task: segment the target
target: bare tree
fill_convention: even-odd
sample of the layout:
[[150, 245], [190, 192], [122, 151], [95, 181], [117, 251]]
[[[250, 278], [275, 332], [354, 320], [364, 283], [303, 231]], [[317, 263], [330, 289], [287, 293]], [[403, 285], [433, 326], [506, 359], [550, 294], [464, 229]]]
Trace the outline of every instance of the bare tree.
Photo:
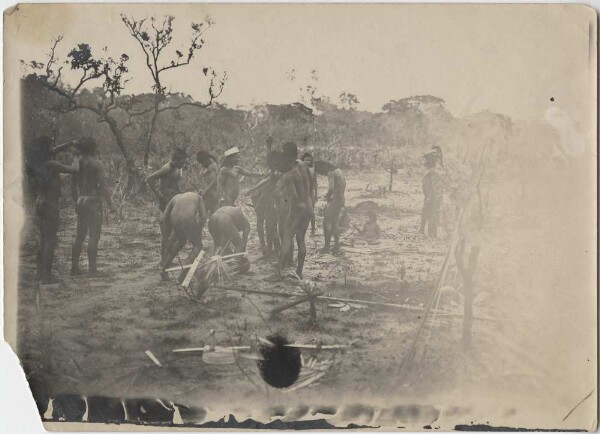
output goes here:
[[389, 173], [389, 177], [388, 190], [390, 192], [392, 192], [393, 184], [393, 179], [394, 175], [398, 173], [398, 165], [396, 161], [396, 157], [393, 155], [389, 155], [385, 162], [384, 163], [384, 170]]
[[121, 14], [122, 20], [131, 35], [139, 44], [145, 56], [146, 65], [152, 77], [153, 82], [154, 102], [152, 107], [141, 112], [137, 115], [152, 113], [144, 149], [144, 165], [148, 164], [156, 123], [159, 113], [168, 110], [174, 110], [187, 105], [204, 108], [210, 106], [215, 99], [222, 93], [226, 80], [226, 73], [219, 77], [215, 71], [207, 67], [202, 68], [202, 73], [206, 76], [211, 75], [208, 91], [209, 99], [207, 103], [191, 102], [182, 103], [176, 106], [165, 106], [161, 107], [161, 103], [166, 101], [168, 92], [161, 79], [163, 72], [189, 65], [196, 54], [204, 45], [203, 35], [214, 23], [210, 17], [206, 17], [203, 23], [191, 23], [192, 33], [190, 43], [186, 50], [182, 51], [175, 49], [170, 60], [164, 58], [168, 56], [167, 52], [172, 42], [174, 17], [170, 16], [164, 17], [160, 25], [155, 18], [137, 20]]
[[[71, 70], [79, 74], [79, 79], [73, 87], [64, 83], [62, 79], [62, 73], [64, 66], [57, 66], [61, 63], [56, 54], [57, 45], [64, 39], [60, 36], [53, 40], [46, 64], [34, 60], [22, 63], [34, 71], [27, 76], [27, 80], [36, 80], [39, 84], [62, 97], [62, 103], [54, 109], [60, 113], [79, 110], [87, 110], [97, 115], [98, 122], [106, 122], [125, 160], [130, 184], [136, 179], [141, 179], [141, 173], [129, 152], [124, 140], [123, 131], [128, 125], [119, 123], [114, 115], [115, 110], [119, 109], [119, 97], [128, 79], [124, 78], [128, 71], [127, 64], [129, 56], [125, 53], [116, 59], [111, 57], [97, 58], [92, 53], [91, 47], [84, 43], [79, 44], [70, 51], [64, 64], [69, 66]], [[99, 101], [86, 101], [80, 97], [80, 91], [85, 85], [91, 83], [98, 83], [101, 89]]]
[[[151, 34], [146, 29], [146, 20], [138, 21], [122, 17], [123, 21], [142, 46], [154, 81], [153, 90], [155, 98], [152, 107], [145, 107], [144, 100], [135, 95], [122, 95], [125, 85], [130, 80], [125, 76], [128, 72], [127, 63], [130, 57], [124, 53], [117, 58], [108, 56], [106, 46], [102, 51], [104, 57], [96, 57], [88, 44], [80, 43], [68, 53], [66, 61], [61, 61], [57, 54], [57, 46], [64, 39], [60, 36], [53, 40], [45, 63], [34, 60], [21, 62], [31, 71], [26, 79], [35, 80], [44, 87], [64, 98], [60, 106], [53, 108], [59, 112], [86, 110], [96, 114], [98, 122], [104, 122], [108, 125], [116, 143], [124, 158], [128, 176], [128, 188], [144, 178], [141, 170], [137, 165], [125, 138], [125, 132], [136, 120], [152, 114], [150, 125], [145, 143], [144, 164], [147, 164], [152, 137], [158, 114], [170, 110], [177, 110], [183, 106], [207, 107], [222, 93], [226, 80], [226, 74], [220, 76], [214, 71], [204, 67], [202, 73], [210, 78], [208, 102], [202, 103], [190, 100], [176, 105], [168, 105], [167, 98], [169, 93], [161, 81], [161, 74], [165, 71], [189, 64], [195, 54], [204, 44], [202, 37], [203, 29], [214, 23], [209, 18], [204, 24], [192, 24], [193, 37], [186, 55], [175, 49], [177, 59], [165, 64], [160, 63], [161, 54], [171, 42], [173, 30], [173, 17], [166, 17], [161, 26], [155, 25], [155, 19], [150, 19]], [[67, 64], [73, 72], [79, 73], [79, 80], [74, 84], [65, 83], [62, 72]], [[101, 89], [99, 98], [90, 98], [81, 92], [85, 87], [94, 85]]]

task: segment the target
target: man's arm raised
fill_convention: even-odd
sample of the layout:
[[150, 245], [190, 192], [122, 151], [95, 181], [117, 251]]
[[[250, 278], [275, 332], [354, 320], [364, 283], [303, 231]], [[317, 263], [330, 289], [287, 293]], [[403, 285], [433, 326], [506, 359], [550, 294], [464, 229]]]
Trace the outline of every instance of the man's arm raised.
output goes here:
[[78, 167], [72, 166], [68, 166], [64, 164], [54, 160], [51, 160], [47, 161], [47, 166], [55, 169], [62, 173], [75, 174], [79, 173], [78, 172]]
[[236, 167], [241, 175], [256, 178], [262, 178], [263, 176], [264, 175], [260, 172], [253, 172], [245, 169], [239, 166], [236, 166]]

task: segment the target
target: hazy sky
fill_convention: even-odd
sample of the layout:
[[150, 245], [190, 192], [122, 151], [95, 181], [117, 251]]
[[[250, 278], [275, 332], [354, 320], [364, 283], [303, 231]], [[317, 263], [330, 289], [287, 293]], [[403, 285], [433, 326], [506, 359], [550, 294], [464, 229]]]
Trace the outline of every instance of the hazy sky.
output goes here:
[[[201, 74], [202, 66], [209, 66], [228, 73], [229, 80], [220, 101], [232, 106], [266, 102], [277, 103], [299, 100], [299, 86], [309, 84], [310, 70], [317, 70], [319, 93], [335, 99], [343, 90], [357, 94], [362, 109], [376, 111], [387, 101], [418, 94], [430, 94], [444, 98], [453, 114], [460, 116], [487, 109], [520, 118], [542, 118], [550, 106], [560, 107], [576, 120], [589, 113], [588, 101], [594, 89], [590, 65], [589, 21], [596, 16], [591, 9], [570, 5], [317, 5], [75, 5], [21, 5], [14, 27], [8, 26], [7, 40], [16, 37], [25, 44], [18, 56], [41, 59], [53, 36], [65, 35], [59, 52], [63, 57], [75, 43], [86, 42], [97, 52], [106, 45], [113, 56], [125, 51], [130, 57], [131, 80], [126, 91], [136, 93], [150, 91], [150, 74], [145, 68], [140, 47], [129, 35], [119, 16], [120, 12], [137, 17], [173, 15], [175, 19], [175, 36], [172, 51], [183, 48], [192, 21], [200, 21], [208, 13], [217, 24], [206, 34], [206, 45], [190, 66], [164, 73], [164, 83], [173, 90], [188, 93], [199, 99], [205, 98], [206, 86]], [[290, 81], [287, 75], [291, 69], [296, 69], [296, 80]]]

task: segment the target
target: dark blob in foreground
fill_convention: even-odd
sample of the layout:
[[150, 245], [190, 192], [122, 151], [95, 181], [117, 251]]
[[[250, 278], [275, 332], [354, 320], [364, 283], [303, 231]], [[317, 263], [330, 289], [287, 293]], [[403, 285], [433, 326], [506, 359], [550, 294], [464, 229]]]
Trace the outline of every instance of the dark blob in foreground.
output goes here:
[[283, 388], [291, 386], [298, 378], [301, 368], [300, 350], [284, 346], [290, 343], [287, 338], [278, 334], [267, 337], [267, 340], [274, 344], [274, 346], [263, 344], [260, 348], [260, 353], [264, 360], [258, 362], [259, 370], [264, 381], [272, 387]]

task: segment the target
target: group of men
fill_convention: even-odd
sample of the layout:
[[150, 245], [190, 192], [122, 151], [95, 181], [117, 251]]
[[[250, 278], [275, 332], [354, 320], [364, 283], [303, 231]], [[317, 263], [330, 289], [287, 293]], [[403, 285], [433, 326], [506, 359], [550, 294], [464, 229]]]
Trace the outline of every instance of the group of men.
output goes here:
[[209, 219], [208, 228], [213, 240], [215, 251], [223, 252], [230, 245], [235, 253], [245, 251], [249, 228], [248, 220], [236, 205], [240, 190], [239, 184], [240, 176], [263, 179], [249, 191], [257, 217], [257, 231], [264, 256], [269, 256], [279, 249], [279, 274], [293, 262], [294, 240], [297, 247], [296, 274], [301, 278], [306, 252], [305, 235], [310, 224], [314, 235], [315, 230], [314, 207], [317, 200], [317, 175], [327, 176], [329, 181], [324, 220], [325, 252], [330, 251], [332, 236], [334, 240], [333, 253], [339, 251], [339, 215], [345, 205], [345, 179], [342, 171], [333, 164], [323, 161], [314, 161], [310, 154], [306, 153], [299, 160], [297, 145], [293, 142], [284, 143], [280, 149], [272, 150], [272, 139], [268, 137], [266, 161], [269, 173], [253, 172], [240, 166], [240, 152], [236, 146], [226, 150], [221, 163], [203, 149], [196, 154], [196, 159], [203, 167], [203, 187], [196, 193], [182, 193], [180, 185], [181, 171], [187, 160], [187, 155], [182, 149], [175, 149], [169, 162], [148, 177], [146, 181], [158, 198], [161, 211], [162, 255], [161, 265], [163, 278], [166, 278], [166, 268], [187, 241], [191, 241], [194, 247], [188, 260], [195, 256], [202, 247], [201, 232], [204, 222]]
[[[250, 228], [249, 221], [238, 206], [240, 176], [263, 179], [249, 191], [257, 218], [257, 231], [263, 256], [268, 257], [279, 251], [278, 274], [293, 263], [294, 240], [297, 248], [296, 274], [301, 278], [306, 254], [305, 236], [310, 224], [312, 234], [315, 234], [315, 204], [317, 200], [317, 175], [327, 176], [328, 182], [323, 223], [325, 245], [321, 252], [338, 253], [340, 244], [339, 217], [345, 207], [346, 182], [343, 173], [337, 166], [325, 161], [315, 161], [310, 153], [305, 153], [299, 160], [297, 144], [288, 141], [278, 149], [272, 149], [272, 138], [267, 138], [267, 173], [253, 172], [240, 166], [240, 153], [236, 146], [225, 151], [221, 162], [204, 150], [197, 151], [196, 158], [203, 168], [201, 188], [194, 192], [181, 192], [182, 171], [187, 163], [188, 154], [178, 147], [173, 151], [171, 160], [146, 178], [147, 184], [156, 195], [161, 213], [161, 273], [165, 278], [165, 270], [188, 240], [194, 245], [189, 258], [195, 257], [202, 248], [202, 230], [207, 220], [215, 251], [222, 254], [229, 246], [236, 253], [245, 252]], [[37, 276], [42, 283], [53, 283], [58, 280], [51, 275], [59, 225], [59, 203], [61, 192], [61, 172], [72, 175], [71, 189], [77, 215], [77, 228], [72, 247], [71, 275], [82, 274], [79, 263], [84, 241], [89, 236], [87, 251], [90, 276], [97, 275], [97, 253], [103, 220], [104, 201], [112, 212], [116, 212], [107, 187], [105, 171], [102, 164], [95, 156], [97, 145], [94, 139], [89, 137], [55, 146], [51, 137], [41, 136], [32, 141], [26, 152], [26, 168], [37, 191], [35, 204], [40, 236], [37, 258]], [[443, 190], [441, 171], [444, 167], [441, 147], [435, 146], [430, 153], [424, 155], [424, 165], [427, 169], [423, 182], [424, 201], [420, 231], [436, 237]], [[55, 160], [57, 153], [73, 147], [79, 153], [70, 166]], [[380, 235], [375, 216], [369, 216], [364, 236], [369, 240]]]
[[[71, 191], [74, 199], [77, 216], [77, 226], [75, 238], [72, 246], [71, 275], [82, 274], [79, 261], [85, 239], [89, 236], [87, 251], [88, 258], [89, 276], [97, 275], [97, 252], [103, 220], [103, 204], [105, 200], [111, 212], [116, 212], [107, 187], [104, 167], [95, 156], [97, 145], [93, 138], [87, 137], [55, 146], [49, 136], [40, 136], [33, 140], [26, 152], [26, 170], [36, 191], [35, 210], [37, 217], [40, 235], [37, 258], [37, 277], [43, 284], [56, 283], [57, 279], [52, 276], [52, 270], [59, 226], [59, 204], [61, 193], [61, 185], [60, 172], [72, 175]], [[54, 159], [57, 153], [73, 147], [78, 151], [78, 156], [71, 165], [62, 164]]]

